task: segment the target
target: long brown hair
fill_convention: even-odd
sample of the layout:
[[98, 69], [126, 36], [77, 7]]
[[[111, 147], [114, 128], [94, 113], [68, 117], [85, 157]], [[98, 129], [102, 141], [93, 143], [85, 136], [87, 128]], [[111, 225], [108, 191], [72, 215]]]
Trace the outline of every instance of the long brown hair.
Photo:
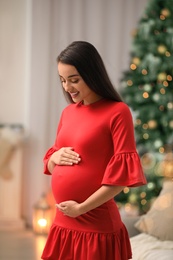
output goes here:
[[[70, 65], [74, 66], [76, 68], [80, 75], [91, 90], [92, 90], [97, 94], [104, 98], [120, 102], [122, 101], [121, 97], [115, 89], [109, 77], [102, 59], [96, 48], [92, 44], [88, 42], [82, 41], [74, 41], [61, 52], [57, 58], [57, 62], [59, 62]], [[71, 97], [68, 93], [64, 91], [66, 98], [73, 104]]]

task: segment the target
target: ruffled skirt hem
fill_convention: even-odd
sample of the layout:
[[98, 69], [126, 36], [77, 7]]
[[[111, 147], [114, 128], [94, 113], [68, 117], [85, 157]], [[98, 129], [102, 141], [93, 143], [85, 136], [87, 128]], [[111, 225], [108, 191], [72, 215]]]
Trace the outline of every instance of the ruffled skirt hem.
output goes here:
[[95, 259], [104, 260], [127, 260], [132, 258], [131, 249], [129, 238], [127, 231], [123, 223], [122, 222], [122, 226], [119, 230], [119, 232], [113, 233], [86, 232], [82, 231], [68, 229], [66, 228], [60, 227], [55, 224], [52, 225], [41, 259], [46, 260], [97, 260]]

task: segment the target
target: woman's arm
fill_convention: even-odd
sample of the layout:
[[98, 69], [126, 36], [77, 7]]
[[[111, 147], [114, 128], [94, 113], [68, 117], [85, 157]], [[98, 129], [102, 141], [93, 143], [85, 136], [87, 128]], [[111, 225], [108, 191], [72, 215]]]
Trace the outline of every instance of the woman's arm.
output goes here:
[[95, 192], [83, 202], [82, 203], [78, 203], [75, 201], [70, 200], [70, 201], [61, 202], [60, 204], [56, 204], [57, 208], [61, 211], [66, 215], [70, 217], [76, 217], [85, 213], [93, 209], [98, 207], [103, 204], [109, 200], [113, 198], [123, 190], [124, 186], [117, 186], [103, 185]]
[[82, 212], [82, 214], [87, 212], [103, 204], [109, 200], [113, 198], [122, 191], [124, 187], [120, 186], [116, 186], [104, 185], [94, 193], [82, 203], [80, 204], [80, 208]]

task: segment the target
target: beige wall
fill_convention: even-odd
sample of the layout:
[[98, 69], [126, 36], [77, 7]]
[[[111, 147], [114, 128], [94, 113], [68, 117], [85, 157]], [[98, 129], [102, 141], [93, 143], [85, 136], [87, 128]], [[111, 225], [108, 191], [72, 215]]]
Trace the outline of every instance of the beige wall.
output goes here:
[[26, 1], [18, 0], [13, 1], [9, 0], [0, 0], [0, 123], [9, 123], [23, 122], [26, 113], [25, 108], [26, 74], [26, 42], [27, 38], [26, 23]]

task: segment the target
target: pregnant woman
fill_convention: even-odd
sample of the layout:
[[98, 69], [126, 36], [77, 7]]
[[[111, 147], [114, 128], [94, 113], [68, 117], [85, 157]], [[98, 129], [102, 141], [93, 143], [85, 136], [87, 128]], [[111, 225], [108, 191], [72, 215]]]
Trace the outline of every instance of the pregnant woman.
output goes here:
[[57, 134], [54, 145], [48, 150], [44, 158], [45, 169], [43, 173], [51, 175], [52, 181], [52, 191], [57, 204], [56, 215], [49, 233], [45, 247], [42, 254], [42, 259], [57, 260], [126, 260], [132, 258], [131, 248], [127, 231], [121, 220], [118, 209], [115, 202], [114, 197], [122, 191], [125, 186], [132, 187], [146, 184], [146, 180], [142, 170], [139, 157], [137, 153], [135, 144], [133, 123], [130, 111], [128, 107], [121, 99], [111, 82], [99, 53], [93, 45], [87, 42], [81, 41], [77, 41], [72, 43], [64, 50], [60, 54], [57, 59], [59, 77], [66, 97], [71, 103], [63, 110], [58, 127]]

